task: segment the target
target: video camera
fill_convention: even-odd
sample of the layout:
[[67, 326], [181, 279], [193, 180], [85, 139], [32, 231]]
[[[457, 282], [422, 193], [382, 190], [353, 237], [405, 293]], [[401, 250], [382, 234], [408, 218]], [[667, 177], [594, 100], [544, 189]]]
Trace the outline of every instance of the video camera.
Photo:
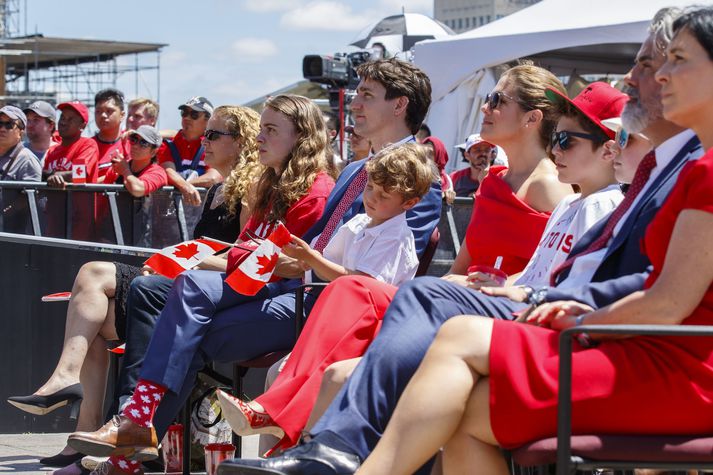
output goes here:
[[310, 81], [325, 84], [339, 88], [355, 89], [359, 81], [355, 69], [359, 65], [368, 61], [371, 59], [371, 52], [367, 51], [358, 51], [350, 53], [336, 53], [332, 56], [324, 55], [306, 55], [303, 59], [303, 77]]

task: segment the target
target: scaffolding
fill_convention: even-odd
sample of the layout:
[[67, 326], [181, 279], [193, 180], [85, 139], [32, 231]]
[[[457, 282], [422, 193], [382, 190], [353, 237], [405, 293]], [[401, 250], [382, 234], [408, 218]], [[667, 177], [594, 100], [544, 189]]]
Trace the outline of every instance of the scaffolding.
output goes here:
[[20, 35], [22, 0], [0, 0], [0, 29], [0, 65], [5, 74], [0, 74], [0, 103], [11, 103], [22, 107], [40, 98], [54, 104], [69, 100], [79, 100], [92, 107], [94, 95], [100, 90], [109, 87], [116, 87], [120, 77], [133, 74], [133, 91], [123, 91], [129, 96], [143, 96], [160, 101], [160, 53], [165, 44], [94, 40], [48, 37], [41, 34]]

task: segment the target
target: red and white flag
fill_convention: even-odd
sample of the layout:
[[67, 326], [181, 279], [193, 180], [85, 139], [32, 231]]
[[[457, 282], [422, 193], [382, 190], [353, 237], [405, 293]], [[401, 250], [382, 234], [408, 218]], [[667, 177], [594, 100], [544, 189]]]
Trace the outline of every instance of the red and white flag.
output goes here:
[[205, 239], [196, 239], [167, 247], [150, 257], [144, 264], [148, 266], [158, 273], [172, 279], [176, 277], [185, 270], [195, 267], [206, 258], [228, 247], [224, 244]]
[[67, 301], [71, 299], [72, 292], [57, 292], [59, 293], [54, 293], [42, 296], [41, 301], [44, 302]]
[[291, 238], [291, 234], [283, 224], [279, 223], [274, 230], [232, 273], [228, 275], [225, 281], [230, 287], [238, 293], [245, 295], [254, 295], [270, 280], [278, 259], [280, 253], [283, 246], [290, 242]]
[[87, 174], [86, 168], [86, 164], [82, 163], [72, 164], [72, 184], [83, 184], [87, 182], [86, 174]]

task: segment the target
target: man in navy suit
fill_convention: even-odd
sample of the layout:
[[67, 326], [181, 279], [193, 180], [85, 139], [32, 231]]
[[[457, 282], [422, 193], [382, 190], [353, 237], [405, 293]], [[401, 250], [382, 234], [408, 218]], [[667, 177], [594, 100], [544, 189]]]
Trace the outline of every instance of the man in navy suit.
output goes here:
[[[165, 326], [185, 328], [203, 324], [192, 316], [192, 309], [221, 306], [219, 317], [220, 325], [230, 325], [231, 318], [241, 312], [274, 320], [287, 321], [294, 317], [295, 289], [301, 282], [303, 271], [292, 259], [281, 255], [275, 273], [286, 279], [267, 285], [252, 302], [226, 305], [227, 297], [217, 302], [208, 301], [221, 292], [214, 287], [222, 285], [222, 279], [208, 278], [204, 274], [195, 278], [196, 282], [183, 286], [178, 302], [165, 302], [172, 282], [159, 276], [139, 277], [132, 283], [127, 304], [127, 340], [124, 369], [121, 376], [122, 394], [128, 397], [132, 393], [140, 371], [163, 371], [167, 364], [163, 357], [144, 358], [153, 333], [171, 334]], [[362, 81], [351, 106], [357, 133], [368, 138], [374, 151], [412, 141], [430, 106], [430, 83], [426, 75], [413, 65], [394, 59], [377, 61], [362, 65], [358, 70]], [[192, 355], [173, 344], [171, 356], [166, 356], [175, 367], [180, 359], [189, 359], [188, 374], [180, 374], [159, 405], [154, 422], [159, 438], [182, 406], [195, 381], [195, 374], [207, 360], [237, 360], [255, 357], [247, 345], [232, 344], [236, 336], [229, 331], [213, 331], [204, 338], [197, 353]], [[309, 242], [329, 229], [330, 236], [340, 225], [359, 213], [365, 213], [361, 195], [367, 181], [359, 182], [366, 160], [349, 164], [341, 174], [328, 198], [322, 217], [302, 238]], [[418, 253], [422, 254], [440, 217], [441, 199], [440, 183], [434, 182], [429, 193], [405, 215], [413, 232]], [[285, 325], [285, 331], [272, 330], [252, 337], [259, 348], [285, 349], [294, 342], [294, 325]], [[157, 327], [156, 321], [164, 306], [171, 306], [175, 317]], [[314, 296], [308, 296], [304, 308], [309, 309], [314, 301]], [[159, 346], [162, 339], [157, 337], [150, 346]], [[333, 217], [340, 209], [345, 210], [340, 217]]]
[[[601, 235], [608, 217], [585, 234], [569, 255], [578, 257], [569, 271], [562, 272], [555, 286], [538, 289], [516, 287], [497, 289], [487, 295], [445, 280], [431, 277], [418, 278], [401, 286], [384, 316], [381, 330], [341, 392], [311, 432], [312, 441], [286, 452], [283, 456], [263, 461], [233, 461], [225, 464], [221, 474], [275, 473], [293, 474], [304, 473], [325, 474], [352, 473], [359, 460], [366, 458], [381, 436], [401, 394], [444, 321], [456, 315], [486, 315], [494, 318], [513, 319], [512, 314], [532, 304], [565, 300], [573, 300], [595, 308], [611, 303], [643, 287], [650, 264], [638, 246], [646, 227], [669, 193], [679, 172], [687, 160], [699, 157], [703, 153], [694, 133], [662, 119], [659, 85], [653, 76], [665, 59], [664, 51], [671, 34], [671, 27], [676, 11], [665, 9], [657, 14], [652, 23], [650, 34], [638, 53], [635, 65], [625, 80], [630, 98], [623, 115], [624, 124], [631, 132], [643, 132], [655, 145], [656, 163], [646, 184], [615, 228], [613, 236], [601, 250], [585, 254], [581, 252]], [[378, 286], [372, 286], [369, 291], [378, 292]], [[424, 474], [431, 470], [424, 466]]]

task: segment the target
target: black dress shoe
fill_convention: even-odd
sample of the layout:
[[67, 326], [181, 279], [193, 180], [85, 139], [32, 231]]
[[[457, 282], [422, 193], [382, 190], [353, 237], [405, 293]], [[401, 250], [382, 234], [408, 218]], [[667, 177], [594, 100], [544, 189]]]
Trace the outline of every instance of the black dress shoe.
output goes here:
[[351, 475], [359, 468], [361, 461], [357, 455], [344, 452], [316, 442], [310, 442], [287, 451], [282, 455], [274, 458], [253, 460], [239, 459], [229, 460], [219, 464], [217, 475]]
[[40, 395], [18, 396], [9, 397], [7, 401], [14, 406], [26, 412], [37, 415], [44, 415], [49, 413], [60, 407], [64, 406], [68, 404], [72, 404], [70, 418], [76, 419], [78, 414], [81, 401], [83, 398], [83, 391], [80, 383], [75, 384], [64, 388], [52, 394], [44, 396]]
[[81, 460], [84, 456], [84, 454], [78, 453], [66, 455], [60, 453], [56, 454], [56, 455], [39, 459], [39, 463], [46, 466], [55, 467], [64, 467], [73, 463]]

